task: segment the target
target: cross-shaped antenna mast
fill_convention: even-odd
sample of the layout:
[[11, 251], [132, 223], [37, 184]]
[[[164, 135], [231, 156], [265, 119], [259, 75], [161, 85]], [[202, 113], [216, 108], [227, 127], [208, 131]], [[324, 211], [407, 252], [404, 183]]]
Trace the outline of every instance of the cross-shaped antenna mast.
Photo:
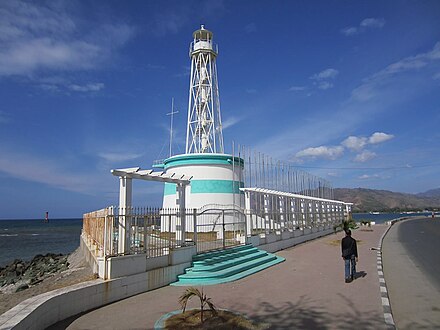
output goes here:
[[174, 98], [172, 98], [172, 110], [171, 112], [166, 114], [171, 116], [170, 131], [170, 138], [169, 153], [169, 157], [173, 156], [172, 155], [172, 148], [173, 130], [173, 120], [174, 114], [176, 114], [180, 112], [178, 111], [174, 111]]

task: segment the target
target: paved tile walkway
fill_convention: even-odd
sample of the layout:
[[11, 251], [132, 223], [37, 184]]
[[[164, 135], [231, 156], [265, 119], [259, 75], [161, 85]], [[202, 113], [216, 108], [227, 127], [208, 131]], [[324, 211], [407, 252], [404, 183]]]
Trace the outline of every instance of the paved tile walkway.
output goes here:
[[[277, 253], [277, 255], [284, 257], [287, 261], [235, 282], [203, 287], [206, 293], [218, 307], [237, 311], [246, 315], [254, 320], [269, 323], [273, 329], [387, 329], [384, 319], [377, 269], [376, 252], [369, 249], [376, 246], [388, 226], [382, 225], [372, 226], [371, 231], [355, 230], [352, 235], [358, 242], [359, 260], [357, 271], [362, 276], [347, 285], [344, 280], [344, 265], [341, 257], [339, 241], [345, 234], [340, 233], [324, 237]], [[60, 323], [50, 329], [147, 329], [152, 329], [156, 320], [166, 313], [178, 309], [178, 297], [184, 292], [184, 287], [168, 286], [117, 302]]]

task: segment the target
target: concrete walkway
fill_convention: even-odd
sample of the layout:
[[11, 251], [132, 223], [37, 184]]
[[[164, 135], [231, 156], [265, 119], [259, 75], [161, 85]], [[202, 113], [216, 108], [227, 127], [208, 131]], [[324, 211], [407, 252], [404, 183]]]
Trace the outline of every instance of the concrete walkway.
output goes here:
[[[377, 269], [377, 253], [369, 248], [378, 246], [380, 238], [388, 227], [384, 225], [371, 226], [372, 231], [355, 230], [352, 235], [358, 242], [359, 260], [357, 271], [362, 276], [347, 285], [344, 280], [344, 266], [340, 250], [340, 239], [345, 235], [341, 233], [321, 238], [277, 253], [287, 261], [235, 282], [211, 286], [205, 286], [204, 291], [218, 307], [233, 310], [244, 314], [254, 320], [269, 323], [273, 329], [387, 329], [384, 319]], [[49, 329], [116, 329], [152, 329], [156, 320], [166, 313], [179, 309], [178, 298], [184, 291], [184, 287], [167, 286], [159, 289], [135, 296], [59, 323]]]

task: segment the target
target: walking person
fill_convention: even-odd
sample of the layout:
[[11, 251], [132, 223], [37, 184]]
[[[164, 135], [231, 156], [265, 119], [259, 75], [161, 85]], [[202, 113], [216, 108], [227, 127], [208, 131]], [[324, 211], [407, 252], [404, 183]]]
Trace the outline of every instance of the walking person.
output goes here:
[[345, 231], [346, 235], [342, 240], [341, 243], [342, 257], [345, 263], [345, 283], [349, 283], [354, 280], [356, 273], [356, 264], [358, 261], [357, 245], [356, 240], [351, 237], [351, 231], [352, 230], [348, 229]]

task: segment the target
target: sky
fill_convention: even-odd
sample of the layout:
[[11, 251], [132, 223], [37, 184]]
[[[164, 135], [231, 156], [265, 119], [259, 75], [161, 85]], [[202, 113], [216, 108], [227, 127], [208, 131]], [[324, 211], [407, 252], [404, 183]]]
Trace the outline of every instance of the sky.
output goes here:
[[[232, 152], [232, 141], [331, 181], [333, 187], [381, 189], [407, 193], [417, 193], [440, 187], [440, 1], [435, 1], [157, 1], [34, 1], [0, 0], [0, 219], [17, 218], [42, 218], [47, 210], [51, 217], [80, 217], [86, 212], [118, 204], [119, 179], [111, 175], [110, 169], [132, 167], [150, 168], [155, 160], [168, 157], [171, 102], [174, 97], [174, 121], [173, 154], [184, 153], [185, 146], [190, 64], [188, 52], [193, 33], [202, 24], [214, 33], [214, 40], [219, 46], [217, 65], [225, 152]], [[134, 182], [134, 206], [160, 206], [162, 198], [162, 183]]]

